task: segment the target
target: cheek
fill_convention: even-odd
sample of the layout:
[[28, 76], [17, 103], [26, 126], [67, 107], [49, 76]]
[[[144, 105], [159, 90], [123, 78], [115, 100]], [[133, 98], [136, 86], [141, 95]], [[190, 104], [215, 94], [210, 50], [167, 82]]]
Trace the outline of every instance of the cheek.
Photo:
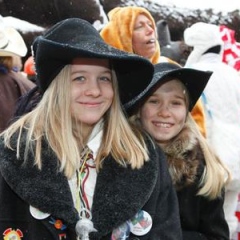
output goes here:
[[78, 92], [76, 88], [73, 88], [71, 91], [71, 99], [74, 99], [78, 94]]
[[152, 109], [151, 109], [148, 107], [143, 107], [140, 111], [140, 116], [141, 122], [147, 122], [151, 117], [154, 113], [153, 113]]
[[78, 84], [72, 83], [70, 92], [71, 96], [72, 99], [80, 95], [81, 95], [81, 94], [83, 91], [83, 86], [81, 86]]
[[178, 115], [179, 123], [183, 125], [185, 124], [187, 119], [187, 115], [186, 111], [182, 110], [184, 111], [179, 111]]
[[104, 92], [105, 97], [112, 101], [114, 97], [114, 93], [113, 88], [112, 86], [107, 86], [109, 87], [105, 87], [102, 89]]
[[142, 39], [141, 35], [138, 31], [138, 33], [135, 33], [132, 38], [132, 46], [134, 50], [134, 46], [135, 48], [139, 45], [140, 39]]
[[137, 34], [134, 32], [132, 36], [132, 44], [134, 44], [135, 43], [137, 38]]

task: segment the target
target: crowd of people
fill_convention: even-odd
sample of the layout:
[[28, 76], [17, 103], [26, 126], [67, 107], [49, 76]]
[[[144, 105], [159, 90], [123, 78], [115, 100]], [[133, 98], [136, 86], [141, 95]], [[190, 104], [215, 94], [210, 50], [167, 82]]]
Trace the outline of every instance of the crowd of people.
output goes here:
[[235, 240], [238, 221], [236, 214], [240, 188], [240, 123], [240, 76], [236, 66], [223, 60], [224, 50], [223, 27], [199, 21], [184, 30], [184, 44], [193, 48], [184, 66], [175, 60], [162, 55], [158, 37], [160, 32], [151, 13], [142, 6], [115, 7], [108, 13], [109, 21], [99, 32], [88, 22], [79, 18], [69, 18], [60, 21], [35, 38], [31, 47], [32, 51], [30, 56], [21, 34], [15, 29], [7, 27], [0, 21], [0, 233], [4, 239], [41, 240], [192, 240]]

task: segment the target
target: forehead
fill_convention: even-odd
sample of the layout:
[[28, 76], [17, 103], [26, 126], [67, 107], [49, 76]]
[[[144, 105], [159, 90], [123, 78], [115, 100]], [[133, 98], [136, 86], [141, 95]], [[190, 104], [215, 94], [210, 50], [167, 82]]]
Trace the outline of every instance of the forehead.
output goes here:
[[186, 90], [185, 86], [181, 81], [177, 79], [173, 79], [163, 83], [161, 85], [160, 84], [156, 90], [155, 88], [155, 93], [162, 93], [160, 92], [169, 93], [174, 93], [178, 94], [182, 96], [186, 96]]
[[109, 68], [110, 64], [110, 63], [109, 59], [105, 59], [91, 58], [85, 58], [77, 57], [79, 58], [74, 58], [72, 62], [72, 65], [83, 65], [96, 66], [100, 66], [104, 67]]
[[141, 22], [151, 22], [152, 23], [151, 19], [149, 19], [144, 13], [140, 13], [142, 14], [139, 14], [136, 18], [135, 24], [137, 24]]

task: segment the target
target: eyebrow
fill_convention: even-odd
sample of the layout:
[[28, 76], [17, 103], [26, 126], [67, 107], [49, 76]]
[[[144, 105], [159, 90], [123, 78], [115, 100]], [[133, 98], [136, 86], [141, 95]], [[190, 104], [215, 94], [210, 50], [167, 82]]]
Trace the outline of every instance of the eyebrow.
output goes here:
[[[174, 94], [173, 96], [174, 98], [181, 99], [185, 101], [186, 100], [184, 95], [182, 98], [182, 96]], [[159, 96], [159, 94], [155, 93], [152, 94], [148, 97], [155, 97]]]
[[[82, 70], [77, 70], [72, 72], [71, 73], [71, 74], [80, 73], [92, 73], [90, 71]], [[109, 69], [110, 70], [105, 70], [100, 72], [101, 74], [106, 73], [107, 73], [111, 74], [111, 70]]]

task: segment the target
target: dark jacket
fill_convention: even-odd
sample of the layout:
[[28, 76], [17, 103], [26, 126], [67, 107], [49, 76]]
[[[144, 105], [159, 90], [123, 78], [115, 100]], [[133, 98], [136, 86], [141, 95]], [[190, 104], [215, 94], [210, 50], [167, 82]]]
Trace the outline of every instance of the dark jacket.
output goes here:
[[[66, 178], [62, 173], [58, 172], [57, 159], [55, 155], [48, 147], [45, 142], [43, 144], [44, 150], [42, 158], [43, 160], [42, 171], [38, 170], [33, 164], [33, 156], [29, 155], [29, 160], [26, 165], [22, 165], [24, 150], [22, 146], [19, 160], [16, 159], [16, 152], [12, 150], [4, 148], [2, 138], [0, 140], [0, 233], [19, 229], [23, 235], [22, 240], [52, 240], [67, 239], [76, 240], [75, 229], [76, 222], [78, 221], [78, 214], [74, 206], [68, 182]], [[90, 239], [111, 239], [111, 234], [114, 229], [134, 216], [141, 208], [150, 214], [153, 220], [153, 225], [150, 231], [146, 235], [138, 237], [132, 235], [127, 239], [156, 240], [182, 240], [176, 193], [172, 185], [171, 178], [168, 171], [167, 164], [162, 152], [149, 141], [148, 143], [150, 155], [150, 159], [140, 170], [133, 170], [128, 167], [124, 168], [118, 165], [111, 156], [104, 160], [103, 167], [98, 174], [93, 201], [92, 211], [94, 226], [99, 232], [90, 234]], [[47, 213], [51, 213], [51, 217], [41, 220], [34, 219], [29, 211], [29, 204]], [[56, 220], [60, 219], [64, 224], [57, 229]], [[13, 139], [13, 148], [16, 144], [16, 139]], [[26, 139], [22, 139], [23, 144]]]
[[0, 71], [0, 132], [2, 132], [8, 126], [9, 122], [12, 118], [16, 109], [16, 105], [19, 98], [28, 91], [36, 85], [33, 83], [25, 77], [19, 72], [17, 73], [12, 71], [7, 73], [1, 73]]
[[185, 126], [185, 127], [176, 138], [163, 149], [166, 155], [175, 188], [176, 188], [179, 202], [180, 216], [184, 240], [229, 240], [229, 231], [227, 223], [225, 219], [223, 208], [224, 198], [224, 191], [221, 197], [210, 201], [207, 197], [197, 196], [199, 189], [199, 185], [205, 166], [205, 162], [203, 154], [198, 141], [194, 136], [194, 134], [189, 126]]

